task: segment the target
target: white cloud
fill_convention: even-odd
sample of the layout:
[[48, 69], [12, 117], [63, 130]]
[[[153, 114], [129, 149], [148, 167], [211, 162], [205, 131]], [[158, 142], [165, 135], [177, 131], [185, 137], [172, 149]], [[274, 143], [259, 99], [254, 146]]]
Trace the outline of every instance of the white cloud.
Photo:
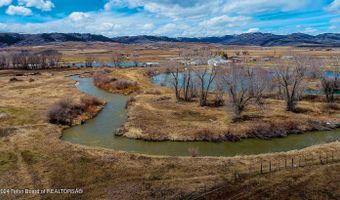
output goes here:
[[173, 33], [178, 27], [179, 29], [178, 25], [172, 23], [168, 23], [170, 24], [167, 24], [163, 26], [162, 26], [153, 32], [157, 35], [168, 35], [169, 33]]
[[274, 10], [289, 11], [294, 10], [305, 7], [308, 4], [312, 2], [313, 1], [307, 0], [299, 0], [297, 1], [289, 0], [241, 0], [243, 1], [237, 0], [229, 0], [224, 6], [224, 11], [226, 12], [243, 13], [251, 13], [262, 12], [270, 10]]
[[326, 6], [326, 10], [332, 12], [340, 12], [340, 0], [334, 0], [327, 8]]
[[258, 28], [251, 28], [247, 30], [247, 33], [251, 33], [258, 32], [261, 30]]
[[18, 0], [18, 4], [22, 6], [29, 7], [33, 7], [44, 11], [48, 11], [52, 10], [53, 7], [54, 9], [54, 5], [52, 1], [48, 0]]
[[337, 29], [337, 26], [333, 25], [328, 28], [331, 30], [333, 30]]
[[169, 17], [173, 19], [190, 18], [195, 18], [209, 14], [207, 13], [217, 12], [226, 0], [213, 1], [197, 0], [138, 0], [110, 0], [105, 4], [104, 9], [107, 11], [115, 7], [140, 8], [147, 12], [155, 14], [159, 16], [164, 16]]
[[7, 28], [7, 25], [3, 23], [0, 23], [0, 30], [3, 30]]
[[234, 24], [241, 24], [245, 22], [250, 21], [251, 19], [250, 17], [240, 16], [231, 17], [226, 15], [224, 15], [220, 16], [214, 17], [208, 20], [201, 22], [200, 25], [205, 26], [217, 26], [229, 24], [229, 25]]
[[[320, 0], [301, 0], [297, 1], [279, 0], [215, 0], [213, 1], [201, 0], [104, 0], [106, 3], [103, 9], [97, 11], [87, 12], [74, 12], [67, 16], [61, 19], [51, 19], [45, 22], [30, 22], [4, 23], [1, 28], [5, 31], [16, 32], [41, 33], [42, 32], [79, 32], [83, 33], [87, 32], [109, 36], [126, 35], [164, 35], [174, 37], [190, 37], [213, 36], [220, 36], [228, 34], [236, 34], [246, 32], [264, 31], [277, 33], [298, 31], [313, 31], [311, 30], [304, 30], [304, 22], [314, 20], [314, 16], [305, 18], [304, 16], [292, 19], [291, 17], [284, 19], [277, 17], [276, 12], [281, 17], [281, 12], [290, 11], [304, 12], [312, 10], [312, 6], [318, 6], [320, 11]], [[27, 9], [31, 8], [35, 8], [43, 10], [48, 10], [53, 8], [53, 0], [17, 0], [20, 6]], [[340, 23], [335, 21], [329, 22], [331, 26], [340, 27]], [[121, 10], [126, 10], [134, 8], [133, 12], [122, 13]], [[324, 32], [329, 27], [319, 29]], [[259, 15], [253, 16], [260, 12], [264, 12]], [[302, 24], [298, 28], [297, 24]]]
[[165, 16], [176, 20], [189, 18], [206, 20], [208, 18], [212, 18], [221, 15], [235, 16], [235, 14], [248, 15], [248, 16], [254, 13], [268, 11], [287, 11], [298, 10], [307, 6], [318, 6], [322, 0], [300, 0], [296, 1], [290, 0], [216, 0], [212, 1], [200, 0], [108, 0], [104, 7], [107, 12], [113, 8], [137, 8], [154, 14], [158, 16]]
[[148, 23], [143, 25], [143, 29], [148, 30], [155, 28], [153, 27], [155, 26], [151, 23]]
[[7, 8], [6, 13], [6, 14], [11, 15], [15, 15], [28, 16], [32, 14], [32, 11], [28, 8], [21, 6], [15, 6], [11, 5]]
[[316, 33], [318, 30], [314, 28], [310, 27], [306, 27], [308, 28], [305, 28], [303, 32], [308, 33]]
[[12, 3], [12, 0], [0, 0], [0, 7], [8, 5]]
[[88, 13], [80, 12], [74, 12], [70, 14], [69, 17], [72, 21], [77, 22], [87, 18], [90, 16]]

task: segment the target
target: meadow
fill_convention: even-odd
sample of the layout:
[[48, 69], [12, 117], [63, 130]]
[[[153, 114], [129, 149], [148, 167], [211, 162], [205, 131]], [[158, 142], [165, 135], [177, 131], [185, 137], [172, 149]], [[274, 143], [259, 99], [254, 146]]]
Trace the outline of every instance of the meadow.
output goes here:
[[[335, 97], [334, 103], [330, 107], [323, 95], [305, 96], [297, 102], [298, 113], [287, 111], [285, 100], [271, 95], [263, 95], [265, 107], [260, 109], [255, 105], [249, 105], [241, 114], [242, 120], [234, 121], [233, 111], [228, 110], [226, 105], [216, 107], [209, 105], [214, 101], [215, 91], [208, 91], [207, 105], [201, 107], [199, 97], [195, 97], [190, 101], [178, 101], [173, 88], [155, 84], [151, 77], [169, 70], [167, 62], [170, 58], [178, 57], [183, 49], [201, 48], [208, 46], [201, 44], [172, 44], [124, 45], [108, 43], [66, 43], [61, 45], [50, 45], [25, 48], [33, 53], [52, 48], [62, 53], [61, 67], [35, 70], [7, 69], [0, 71], [0, 188], [82, 188], [83, 194], [1, 194], [7, 199], [174, 199], [335, 199], [340, 195], [339, 184], [339, 156], [340, 142], [331, 139], [320, 144], [288, 151], [254, 155], [237, 155], [232, 157], [214, 156], [201, 156], [194, 150], [189, 150], [192, 156], [151, 155], [92, 146], [88, 146], [62, 140], [64, 130], [95, 119], [105, 107], [105, 99], [95, 100], [80, 91], [77, 84], [70, 76], [91, 77], [99, 76], [97, 86], [105, 92], [122, 95], [130, 95], [126, 108], [127, 120], [115, 134], [133, 141], [137, 139], [157, 142], [166, 141], [198, 141], [213, 142], [246, 140], [250, 138], [266, 139], [269, 144], [272, 137], [289, 137], [289, 134], [303, 134], [307, 131], [335, 130], [339, 123], [339, 96]], [[340, 50], [335, 48], [331, 51], [320, 49], [281, 47], [264, 48], [260, 47], [225, 47], [221, 45], [208, 45], [213, 52], [225, 51], [229, 55], [242, 51], [248, 51], [246, 55], [238, 56], [244, 65], [251, 65], [263, 57], [281, 57], [292, 52], [306, 55], [316, 58], [340, 57]], [[118, 51], [129, 55], [138, 52], [138, 62], [157, 62], [160, 66], [144, 68], [75, 67], [75, 63], [85, 63], [90, 54], [98, 62], [112, 62], [112, 55]], [[313, 157], [310, 165], [298, 163], [292, 167], [282, 167], [269, 173], [261, 173], [260, 168], [268, 172], [267, 164], [295, 159]], [[55, 110], [56, 104], [58, 109], [65, 107], [75, 117], [60, 125], [60, 120], [51, 121], [50, 112]], [[319, 79], [312, 79], [307, 82], [309, 87], [320, 87]], [[264, 68], [271, 69], [276, 62], [269, 60], [264, 63]], [[8, 52], [15, 52], [26, 47], [14, 47], [1, 50]], [[65, 99], [72, 99], [72, 103], [66, 102], [67, 106], [63, 106]], [[223, 100], [228, 101], [229, 96], [225, 95]]]

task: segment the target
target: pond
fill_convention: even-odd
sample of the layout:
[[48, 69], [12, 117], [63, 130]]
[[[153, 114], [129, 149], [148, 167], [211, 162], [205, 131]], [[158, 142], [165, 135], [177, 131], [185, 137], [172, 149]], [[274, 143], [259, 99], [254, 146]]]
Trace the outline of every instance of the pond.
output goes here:
[[73, 75], [72, 79], [78, 81], [77, 88], [84, 93], [96, 96], [107, 101], [105, 108], [94, 118], [88, 121], [84, 124], [67, 129], [63, 132], [62, 140], [68, 141], [72, 143], [95, 147], [102, 147], [111, 149], [144, 154], [155, 155], [186, 156], [190, 155], [188, 148], [198, 149], [199, 156], [224, 156], [247, 155], [275, 152], [287, 151], [324, 143], [340, 139], [340, 130], [312, 132], [308, 133], [290, 135], [284, 138], [277, 138], [268, 140], [256, 139], [247, 139], [237, 142], [176, 142], [172, 141], [158, 142], [151, 142], [140, 140], [130, 139], [123, 137], [115, 136], [113, 132], [127, 121], [127, 114], [125, 106], [128, 97], [116, 94], [108, 93], [99, 89], [93, 85], [92, 78], [81, 78]]
[[[142, 62], [137, 63], [137, 64], [133, 62], [123, 62], [119, 64], [119, 66], [124, 68], [133, 67], [142, 67], [146, 64]], [[103, 66], [114, 67], [117, 65], [113, 62], [95, 62], [91, 65], [94, 67], [101, 67]], [[85, 63], [76, 63], [75, 66], [78, 67], [85, 67]]]
[[[152, 77], [152, 80], [155, 84], [168, 87], [172, 87], [172, 80], [173, 78], [171, 74], [169, 73], [162, 73]], [[307, 89], [303, 92], [306, 94], [317, 95], [322, 95], [323, 93], [321, 90], [317, 89]], [[184, 77], [184, 73], [179, 73], [179, 81], [180, 85], [182, 83], [185, 76]], [[326, 71], [325, 74], [326, 77], [332, 77], [334, 76], [334, 72], [328, 71]], [[210, 87], [211, 90], [214, 90], [215, 86], [214, 82], [213, 82]], [[335, 91], [335, 95], [340, 95], [340, 90]], [[207, 75], [206, 78], [208, 80], [204, 81], [207, 83], [209, 78]], [[272, 73], [270, 73], [269, 78], [273, 76]], [[340, 79], [340, 72], [338, 75]], [[192, 78], [195, 78], [195, 75], [193, 75], [194, 77]]]

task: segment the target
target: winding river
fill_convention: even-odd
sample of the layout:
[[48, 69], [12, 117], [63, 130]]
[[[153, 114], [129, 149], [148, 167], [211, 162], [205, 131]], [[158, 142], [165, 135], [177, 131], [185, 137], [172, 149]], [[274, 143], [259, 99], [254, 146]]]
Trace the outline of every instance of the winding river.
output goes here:
[[69, 142], [79, 144], [96, 147], [102, 147], [117, 150], [154, 155], [186, 156], [190, 155], [189, 149], [197, 149], [199, 156], [224, 156], [247, 155], [285, 151], [304, 148], [312, 145], [325, 143], [340, 139], [340, 130], [314, 132], [302, 134], [296, 134], [283, 138], [277, 138], [268, 140], [254, 139], [248, 139], [237, 142], [222, 142], [218, 143], [212, 142], [175, 142], [171, 141], [159, 142], [150, 142], [115, 136], [114, 131], [122, 125], [127, 119], [127, 113], [125, 108], [125, 104], [128, 97], [116, 94], [108, 93], [94, 86], [92, 82], [92, 78], [81, 78], [73, 75], [72, 79], [78, 81], [77, 88], [87, 94], [93, 95], [106, 100], [107, 102], [106, 106], [95, 118], [88, 120], [85, 124], [66, 129], [63, 133], [62, 139]]

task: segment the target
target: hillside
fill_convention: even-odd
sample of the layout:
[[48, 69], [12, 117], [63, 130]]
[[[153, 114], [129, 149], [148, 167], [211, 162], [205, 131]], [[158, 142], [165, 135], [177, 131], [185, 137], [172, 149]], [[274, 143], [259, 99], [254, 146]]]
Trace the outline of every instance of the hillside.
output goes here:
[[114, 42], [128, 44], [141, 44], [159, 42], [187, 42], [210, 43], [215, 43], [229, 45], [239, 45], [270, 46], [295, 46], [302, 47], [300, 46], [331, 47], [340, 47], [340, 34], [332, 33], [327, 33], [314, 36], [301, 33], [295, 33], [287, 35], [277, 35], [269, 33], [261, 33], [248, 33], [237, 35], [227, 35], [219, 37], [201, 37], [193, 38], [183, 37], [173, 38], [162, 36], [148, 36], [144, 35], [140, 36], [127, 36], [110, 38], [105, 36], [92, 34], [68, 33], [54, 33], [32, 34], [4, 33], [0, 33], [0, 47], [17, 46], [22, 46], [41, 45], [49, 43], [76, 42]]

